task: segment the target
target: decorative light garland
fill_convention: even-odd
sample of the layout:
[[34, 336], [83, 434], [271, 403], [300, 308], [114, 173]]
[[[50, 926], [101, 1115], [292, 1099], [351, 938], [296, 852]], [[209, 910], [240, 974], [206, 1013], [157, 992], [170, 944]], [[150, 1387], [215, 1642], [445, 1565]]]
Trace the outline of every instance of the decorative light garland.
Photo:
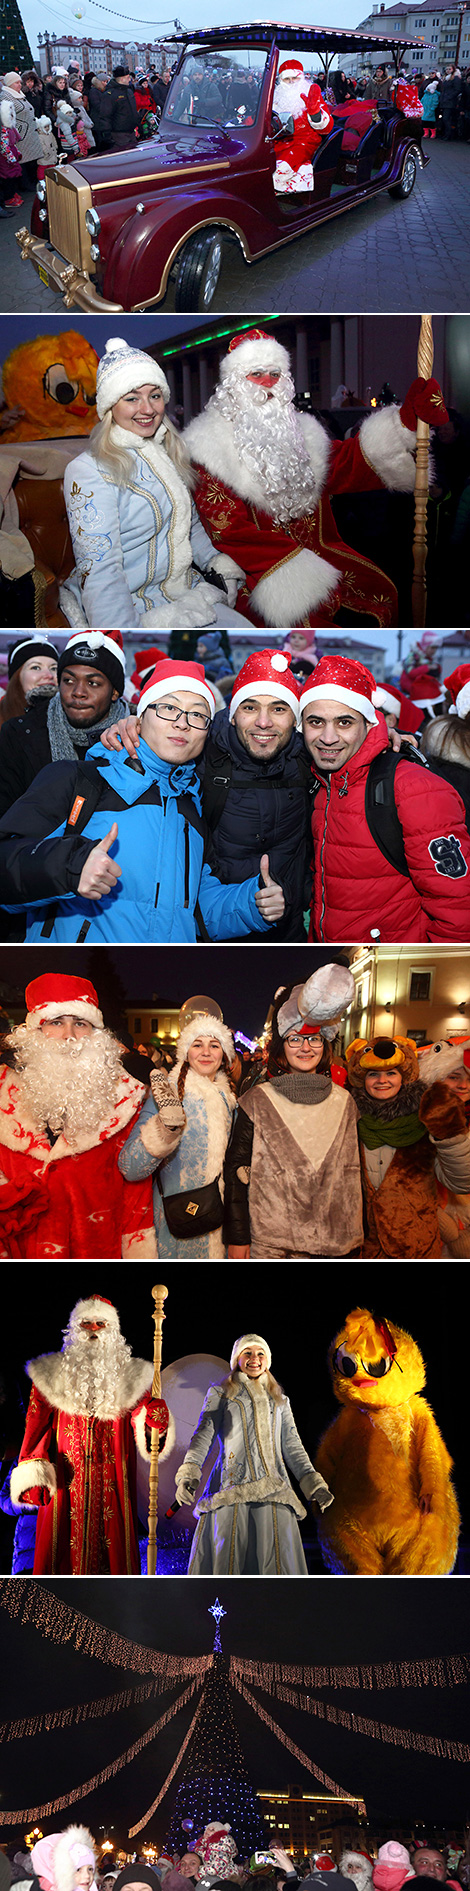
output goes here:
[[346, 1793], [344, 1788], [326, 1774], [288, 1737], [284, 1731], [262, 1707], [256, 1698], [246, 1686], [241, 1677], [232, 1675], [232, 1683], [247, 1702], [253, 1708], [260, 1718], [301, 1764], [319, 1780], [321, 1784], [338, 1796], [349, 1799], [353, 1804], [362, 1806], [363, 1802]]
[[[117, 1713], [131, 1706], [145, 1701], [157, 1693], [175, 1686], [180, 1677], [169, 1680], [165, 1675], [158, 1675], [146, 1682], [111, 1695], [76, 1704], [58, 1710], [46, 1710], [28, 1718], [0, 1722], [0, 1742], [33, 1737], [113, 1713]], [[185, 1679], [194, 1673], [201, 1681], [204, 1677], [199, 1672], [199, 1659], [188, 1658], [185, 1671]]]
[[36, 1821], [40, 1818], [50, 1818], [53, 1814], [67, 1809], [70, 1805], [82, 1801], [99, 1786], [106, 1782], [134, 1760], [144, 1748], [154, 1740], [191, 1697], [198, 1685], [198, 1680], [194, 1678], [180, 1696], [166, 1711], [133, 1745], [93, 1777], [67, 1793], [38, 1807], [29, 1807], [20, 1811], [0, 1811], [0, 1825], [17, 1825]]
[[262, 1687], [266, 1692], [277, 1693], [279, 1681], [315, 1688], [363, 1688], [368, 1690], [425, 1686], [454, 1687], [468, 1683], [470, 1676], [470, 1655], [464, 1654], [439, 1658], [418, 1658], [408, 1661], [342, 1666], [313, 1666], [263, 1662], [231, 1656], [230, 1664], [232, 1676], [238, 1674], [253, 1684]]
[[170, 1680], [184, 1678], [188, 1672], [194, 1672], [202, 1676], [212, 1666], [213, 1654], [192, 1659], [169, 1655], [135, 1642], [107, 1629], [70, 1605], [61, 1601], [44, 1586], [28, 1579], [16, 1578], [14, 1583], [9, 1578], [0, 1580], [0, 1606], [6, 1609], [12, 1619], [29, 1623], [43, 1635], [59, 1643], [68, 1643], [74, 1650], [111, 1665], [164, 1675]]
[[195, 1729], [197, 1721], [202, 1709], [203, 1697], [201, 1697], [189, 1728], [183, 1741], [176, 1759], [159, 1793], [139, 1822], [129, 1830], [128, 1838], [133, 1838], [145, 1827], [165, 1796], [179, 1767]]
[[342, 1709], [310, 1696], [302, 1697], [297, 1690], [279, 1684], [276, 1691], [277, 1699], [335, 1725], [339, 1725], [351, 1732], [378, 1739], [384, 1742], [436, 1757], [466, 1762], [470, 1762], [470, 1746], [464, 1743], [453, 1741], [439, 1735], [426, 1735], [412, 1730], [370, 1719], [346, 1709]]

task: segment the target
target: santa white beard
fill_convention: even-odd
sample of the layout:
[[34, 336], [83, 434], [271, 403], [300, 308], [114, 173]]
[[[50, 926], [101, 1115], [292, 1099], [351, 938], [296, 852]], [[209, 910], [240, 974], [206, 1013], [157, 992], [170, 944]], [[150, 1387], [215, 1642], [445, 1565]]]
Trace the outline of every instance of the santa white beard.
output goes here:
[[281, 116], [292, 116], [296, 119], [302, 115], [306, 108], [306, 100], [309, 89], [309, 83], [303, 74], [296, 82], [290, 82], [280, 79], [275, 86], [273, 101], [273, 109]]
[[71, 1146], [85, 1132], [99, 1128], [115, 1109], [118, 1084], [123, 1075], [120, 1050], [116, 1040], [108, 1030], [95, 1030], [81, 1039], [61, 1041], [44, 1036], [40, 1029], [33, 1031], [22, 1025], [10, 1034], [8, 1041], [15, 1051], [15, 1064], [21, 1083], [22, 1099], [38, 1131], [42, 1132], [48, 1127], [56, 1137], [62, 1132]]
[[119, 1331], [113, 1326], [102, 1331], [93, 1339], [86, 1337], [72, 1339], [69, 1326], [64, 1335], [64, 1349], [61, 1358], [61, 1391], [66, 1409], [82, 1413], [91, 1413], [104, 1419], [116, 1417], [120, 1409], [125, 1409], [128, 1401], [125, 1372], [133, 1353]]
[[282, 372], [271, 396], [265, 388], [234, 373], [217, 388], [211, 402], [231, 425], [238, 456], [256, 475], [263, 488], [267, 509], [275, 522], [281, 524], [314, 510], [317, 499], [317, 485], [300, 422], [293, 404], [295, 390], [291, 375]]

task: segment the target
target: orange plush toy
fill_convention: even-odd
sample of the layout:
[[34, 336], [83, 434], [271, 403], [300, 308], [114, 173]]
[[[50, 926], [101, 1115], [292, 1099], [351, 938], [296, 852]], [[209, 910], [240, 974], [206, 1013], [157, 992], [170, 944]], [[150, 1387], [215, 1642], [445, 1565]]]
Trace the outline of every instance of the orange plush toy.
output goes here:
[[318, 1469], [334, 1494], [335, 1502], [320, 1518], [318, 1531], [324, 1563], [334, 1573], [401, 1575], [446, 1574], [453, 1570], [458, 1544], [459, 1512], [450, 1474], [453, 1465], [428, 1402], [419, 1396], [426, 1378], [425, 1364], [416, 1342], [404, 1330], [360, 1307], [348, 1315], [328, 1354], [335, 1395], [343, 1409], [322, 1438], [314, 1459]]
[[7, 432], [8, 443], [15, 441], [53, 439], [64, 436], [88, 435], [96, 423], [96, 373], [98, 358], [96, 351], [80, 333], [72, 330], [56, 335], [39, 335], [32, 341], [24, 342], [11, 351], [3, 366], [3, 393], [8, 409], [21, 408], [24, 416]]

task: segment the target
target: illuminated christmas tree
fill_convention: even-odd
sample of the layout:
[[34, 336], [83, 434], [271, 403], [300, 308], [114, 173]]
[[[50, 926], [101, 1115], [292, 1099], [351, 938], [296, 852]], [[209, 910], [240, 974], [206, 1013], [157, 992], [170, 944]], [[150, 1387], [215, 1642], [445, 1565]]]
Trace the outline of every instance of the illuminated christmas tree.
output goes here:
[[17, 0], [0, 0], [0, 71], [4, 73], [15, 70], [23, 71], [34, 66], [33, 57], [23, 24]]
[[220, 1619], [226, 1612], [217, 1601], [209, 1611], [215, 1618], [214, 1661], [205, 1681], [201, 1710], [190, 1747], [184, 1773], [178, 1791], [167, 1843], [170, 1850], [182, 1851], [193, 1844], [209, 1822], [229, 1823], [240, 1857], [251, 1854], [255, 1848], [265, 1843], [262, 1815], [246, 1766], [231, 1703], [227, 1664], [224, 1659], [220, 1638]]

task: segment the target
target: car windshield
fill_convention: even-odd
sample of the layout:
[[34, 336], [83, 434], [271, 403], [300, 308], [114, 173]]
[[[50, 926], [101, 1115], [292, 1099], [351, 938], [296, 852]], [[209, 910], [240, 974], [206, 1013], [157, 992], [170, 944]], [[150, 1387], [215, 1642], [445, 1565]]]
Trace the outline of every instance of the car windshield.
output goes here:
[[257, 116], [261, 87], [268, 54], [264, 59], [260, 49], [247, 47], [233, 49], [225, 48], [223, 54], [188, 52], [177, 77], [172, 86], [169, 100], [165, 106], [163, 118], [187, 125], [212, 123], [224, 128], [254, 125]]

